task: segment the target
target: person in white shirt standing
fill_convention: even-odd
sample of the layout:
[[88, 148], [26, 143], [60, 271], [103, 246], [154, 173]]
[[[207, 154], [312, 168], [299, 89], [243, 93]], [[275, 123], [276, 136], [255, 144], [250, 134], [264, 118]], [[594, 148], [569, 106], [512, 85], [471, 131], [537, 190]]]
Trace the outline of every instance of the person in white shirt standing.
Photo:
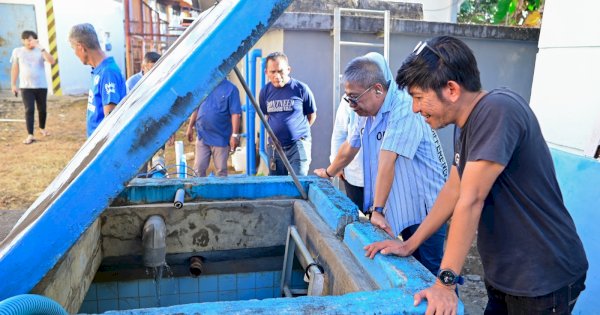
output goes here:
[[[55, 60], [51, 54], [39, 44], [37, 33], [26, 29], [21, 35], [23, 46], [14, 49], [11, 56], [10, 62], [12, 63], [11, 72], [11, 91], [17, 97], [20, 89], [25, 109], [26, 126], [28, 134], [27, 138], [22, 142], [29, 145], [35, 141], [34, 134], [34, 115], [35, 109], [34, 105], [37, 105], [39, 127], [43, 136], [48, 136], [49, 134], [45, 127], [47, 115], [46, 106], [48, 87], [46, 78], [44, 61], [54, 65]], [[19, 84], [17, 87], [17, 78], [19, 78]]]
[[[347, 196], [358, 206], [359, 210], [364, 210], [364, 184], [362, 160], [362, 150], [359, 150], [357, 154], [354, 158], [338, 175], [343, 184]], [[350, 107], [349, 103], [342, 98], [338, 107], [332, 133], [331, 144], [330, 162], [333, 162], [342, 144], [349, 139], [353, 132], [353, 127], [356, 123], [358, 116]]]

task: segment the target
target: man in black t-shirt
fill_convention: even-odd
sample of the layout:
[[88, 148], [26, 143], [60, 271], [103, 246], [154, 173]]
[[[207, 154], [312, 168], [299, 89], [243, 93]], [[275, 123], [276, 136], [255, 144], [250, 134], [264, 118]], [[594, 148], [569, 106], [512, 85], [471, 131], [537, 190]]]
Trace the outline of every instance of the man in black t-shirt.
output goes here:
[[455, 285], [461, 282], [460, 271], [477, 230], [478, 247], [482, 260], [488, 298], [485, 314], [537, 314], [554, 312], [569, 315], [583, 289], [588, 265], [586, 255], [572, 219], [564, 205], [549, 149], [542, 135], [537, 119], [525, 100], [514, 92], [504, 88], [487, 92], [482, 90], [476, 60], [471, 50], [460, 40], [446, 35], [419, 44], [399, 69], [396, 80], [400, 88], [406, 88], [413, 97], [413, 111], [422, 114], [433, 128], [441, 128], [450, 124], [456, 124], [454, 162], [449, 178], [429, 214], [411, 238], [403, 242], [389, 240], [372, 244], [366, 247], [367, 255], [373, 257], [377, 252], [407, 256], [452, 216], [452, 221], [445, 253], [435, 285], [415, 294], [415, 304], [424, 298], [428, 300], [427, 313], [443, 314], [456, 312], [457, 304]]

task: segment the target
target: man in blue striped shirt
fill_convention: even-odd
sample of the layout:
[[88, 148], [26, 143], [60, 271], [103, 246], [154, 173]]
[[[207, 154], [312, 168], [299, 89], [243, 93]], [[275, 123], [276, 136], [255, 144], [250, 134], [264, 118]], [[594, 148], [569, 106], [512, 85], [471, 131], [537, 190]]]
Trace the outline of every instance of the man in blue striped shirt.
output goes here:
[[[404, 90], [399, 90], [393, 80], [393, 76], [382, 55], [375, 53], [370, 53], [364, 56], [356, 58], [349, 63], [344, 73], [346, 99], [354, 111], [361, 117], [357, 122], [350, 140], [342, 144], [335, 159], [328, 168], [315, 170], [316, 175], [326, 178], [338, 173], [350, 162], [362, 146], [363, 152], [364, 182], [364, 208], [372, 223], [395, 238], [401, 235], [403, 239], [408, 239], [427, 215], [447, 177], [447, 167], [443, 154], [437, 154], [441, 149], [437, 134], [427, 125], [422, 117], [413, 113], [411, 97]], [[443, 253], [443, 244], [447, 228], [443, 226], [414, 252], [413, 256], [433, 273], [437, 274]]]

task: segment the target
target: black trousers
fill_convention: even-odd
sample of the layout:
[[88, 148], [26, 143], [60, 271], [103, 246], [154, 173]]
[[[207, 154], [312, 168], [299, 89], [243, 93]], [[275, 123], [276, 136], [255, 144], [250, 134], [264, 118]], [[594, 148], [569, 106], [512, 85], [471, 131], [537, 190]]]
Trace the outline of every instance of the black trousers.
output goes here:
[[34, 113], [35, 109], [34, 104], [37, 106], [39, 122], [39, 129], [45, 129], [45, 126], [47, 114], [46, 107], [47, 109], [47, 88], [41, 88], [39, 89], [21, 89], [21, 94], [25, 109], [25, 117], [27, 130], [28, 134], [33, 134], [34, 126]]
[[346, 195], [357, 205], [359, 210], [363, 211], [364, 195], [364, 189], [363, 187], [355, 186], [346, 181], [345, 179], [341, 178], [342, 182], [344, 183], [344, 187], [346, 192]]
[[488, 303], [484, 312], [485, 315], [502, 315], [507, 314], [511, 315], [550, 314], [557, 314], [570, 315], [580, 294], [585, 288], [586, 273], [581, 278], [570, 284], [546, 295], [535, 297], [523, 297], [510, 295], [499, 290], [486, 283], [486, 288], [488, 295]]

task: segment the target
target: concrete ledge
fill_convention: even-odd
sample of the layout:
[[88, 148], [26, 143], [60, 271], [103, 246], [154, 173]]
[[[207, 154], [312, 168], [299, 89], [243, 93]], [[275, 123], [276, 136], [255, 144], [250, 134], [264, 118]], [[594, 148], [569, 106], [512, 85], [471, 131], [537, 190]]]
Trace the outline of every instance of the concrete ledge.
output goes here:
[[[430, 37], [441, 35], [449, 35], [459, 37], [478, 38], [496, 40], [511, 40], [530, 41], [537, 42], [539, 37], [540, 30], [536, 28], [530, 28], [484, 25], [459, 24], [451, 23], [429, 22], [417, 20], [391, 19], [390, 33], [395, 34], [418, 34]], [[333, 28], [333, 14], [321, 13], [295, 13], [286, 12], [274, 24], [273, 28], [288, 30], [308, 30], [325, 31], [330, 32]], [[383, 18], [374, 18], [354, 16], [342, 16], [341, 23], [341, 28], [343, 32], [366, 33], [377, 33], [383, 30]]]
[[321, 218], [317, 213], [315, 208], [305, 201], [296, 201], [294, 204], [294, 222], [299, 234], [305, 243], [315, 260], [324, 267], [326, 279], [326, 290], [325, 295], [342, 295], [350, 292], [363, 291], [372, 291], [378, 288], [376, 284], [367, 276], [368, 272], [360, 266], [354, 258], [352, 254], [326, 223]]
[[110, 311], [103, 314], [110, 315], [122, 314], [133, 315], [169, 315], [192, 314], [214, 315], [225, 314], [251, 315], [258, 314], [290, 314], [294, 315], [317, 314], [377, 314], [381, 315], [394, 314], [424, 314], [426, 310], [426, 302], [421, 303], [418, 307], [413, 306], [413, 297], [405, 294], [397, 289], [350, 293], [345, 295], [321, 297], [308, 296], [293, 298], [285, 298], [226, 302], [198, 303], [159, 308], [152, 308], [122, 311]]
[[[365, 269], [370, 271], [377, 270], [380, 272], [370, 272], [369, 274], [380, 287], [382, 289], [397, 288], [406, 296], [412, 296], [419, 291], [431, 286], [435, 281], [435, 277], [413, 257], [409, 257], [387, 256], [378, 254], [372, 259], [365, 256], [364, 246], [379, 241], [391, 238], [381, 230], [376, 228], [371, 223], [354, 223], [347, 226], [345, 235], [344, 242], [358, 261], [362, 264]], [[459, 298], [458, 314], [464, 314], [464, 305]]]
[[423, 14], [422, 4], [418, 3], [395, 2], [391, 2], [376, 0], [363, 0], [359, 1], [353, 0], [294, 0], [287, 9], [286, 12], [292, 12], [333, 13], [335, 8], [337, 7], [349, 9], [359, 9], [376, 10], [381, 11], [386, 10], [390, 11], [390, 16], [398, 18], [402, 18], [422, 20]]
[[316, 210], [325, 222], [335, 233], [339, 238], [343, 237], [345, 226], [350, 223], [358, 220], [358, 208], [354, 203], [338, 190], [334, 188], [328, 180], [320, 179], [310, 185], [308, 194], [310, 202], [314, 205]]
[[[172, 202], [178, 188], [184, 188], [186, 193], [186, 201], [246, 199], [275, 198], [302, 198], [290, 176], [283, 176], [269, 177], [267, 181], [265, 177], [247, 177], [231, 176], [229, 177], [213, 177], [182, 179], [135, 179], [131, 181], [112, 203], [111, 206]], [[300, 177], [301, 184], [307, 192], [310, 183], [315, 180], [315, 176]]]
[[417, 292], [432, 285], [435, 281], [435, 277], [423, 266], [418, 261], [412, 257], [387, 256], [378, 254], [372, 260], [365, 256], [364, 246], [379, 241], [390, 239], [384, 232], [376, 228], [371, 223], [353, 223], [346, 227], [344, 242], [354, 256], [363, 266], [367, 270], [379, 270], [379, 272], [371, 272], [370, 275], [381, 289], [400, 288], [404, 290], [406, 294], [412, 295]]

